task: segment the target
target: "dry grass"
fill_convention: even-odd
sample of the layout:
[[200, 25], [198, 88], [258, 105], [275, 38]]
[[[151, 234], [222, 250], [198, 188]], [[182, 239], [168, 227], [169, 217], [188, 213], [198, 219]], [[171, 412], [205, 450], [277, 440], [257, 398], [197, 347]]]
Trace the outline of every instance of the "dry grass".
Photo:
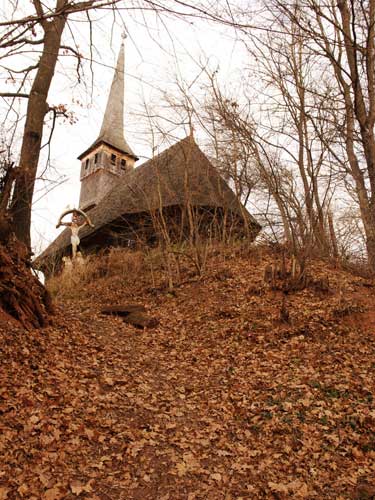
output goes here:
[[133, 284], [145, 268], [145, 255], [140, 251], [135, 251], [119, 248], [113, 248], [106, 254], [89, 256], [81, 262], [76, 264], [71, 268], [66, 268], [60, 275], [50, 278], [47, 283], [47, 287], [53, 296], [60, 298], [74, 298], [80, 296], [85, 293], [85, 286], [94, 282], [100, 279], [116, 278], [124, 283]]
[[[76, 298], [88, 296], [93, 294], [93, 289], [109, 286], [124, 287], [174, 288], [187, 281], [194, 279], [205, 280], [220, 262], [225, 266], [232, 263], [234, 259], [245, 259], [248, 266], [255, 268], [265, 265], [264, 260], [266, 255], [268, 264], [272, 264], [278, 269], [285, 260], [288, 270], [291, 265], [291, 258], [286, 248], [279, 246], [259, 245], [242, 241], [238, 241], [228, 244], [213, 242], [205, 246], [201, 252], [196, 246], [182, 245], [174, 245], [167, 248], [146, 248], [136, 251], [123, 248], [113, 248], [107, 253], [88, 256], [81, 264], [76, 263], [74, 268], [67, 269], [61, 274], [48, 280], [47, 287], [54, 297], [61, 298]], [[320, 260], [313, 259], [307, 264], [314, 279], [318, 277], [316, 267], [316, 263]], [[339, 270], [346, 270], [336, 263], [335, 270], [335, 277], [340, 276]]]
[[186, 245], [174, 245], [167, 249], [159, 247], [155, 248], [147, 248], [137, 251], [121, 248], [113, 248], [107, 253], [88, 256], [81, 262], [76, 262], [74, 267], [66, 267], [62, 273], [49, 279], [46, 286], [55, 298], [78, 298], [86, 295], [87, 287], [92, 284], [99, 285], [98, 281], [106, 282], [109, 278], [114, 283], [125, 286], [134, 284], [140, 281], [147, 286], [156, 287], [161, 287], [166, 283], [177, 285], [188, 278], [195, 276], [202, 278], [204, 270], [212, 257], [221, 257], [223, 261], [235, 255], [249, 255], [249, 253], [259, 253], [255, 246], [241, 243], [226, 245], [219, 243], [214, 243], [204, 247], [202, 254], [204, 258], [202, 262], [198, 262], [197, 248]]

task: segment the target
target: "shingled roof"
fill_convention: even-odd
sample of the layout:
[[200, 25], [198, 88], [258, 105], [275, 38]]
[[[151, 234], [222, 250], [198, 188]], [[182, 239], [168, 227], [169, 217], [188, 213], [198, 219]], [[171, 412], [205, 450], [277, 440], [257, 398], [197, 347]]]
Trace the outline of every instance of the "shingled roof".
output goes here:
[[[86, 238], [117, 219], [128, 214], [147, 212], [163, 207], [184, 205], [188, 202], [194, 206], [218, 208], [223, 207], [248, 218], [248, 224], [259, 231], [260, 226], [241, 204], [233, 192], [197, 145], [193, 138], [189, 136], [119, 179], [119, 184], [112, 189], [90, 212], [90, 218], [95, 227], [86, 226], [79, 232], [82, 243]], [[46, 258], [64, 250], [70, 243], [70, 229], [66, 228], [36, 260], [37, 264], [41, 262]]]

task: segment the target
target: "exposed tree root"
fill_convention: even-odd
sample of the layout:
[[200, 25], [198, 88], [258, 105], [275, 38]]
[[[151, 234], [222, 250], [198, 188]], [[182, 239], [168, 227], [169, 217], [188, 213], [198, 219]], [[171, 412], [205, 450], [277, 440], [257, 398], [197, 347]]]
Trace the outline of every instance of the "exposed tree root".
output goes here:
[[0, 308], [19, 321], [21, 325], [28, 329], [42, 327], [47, 325], [49, 321], [49, 314], [53, 312], [52, 302], [48, 292], [31, 270], [30, 257], [25, 245], [20, 242], [13, 236], [0, 242]]

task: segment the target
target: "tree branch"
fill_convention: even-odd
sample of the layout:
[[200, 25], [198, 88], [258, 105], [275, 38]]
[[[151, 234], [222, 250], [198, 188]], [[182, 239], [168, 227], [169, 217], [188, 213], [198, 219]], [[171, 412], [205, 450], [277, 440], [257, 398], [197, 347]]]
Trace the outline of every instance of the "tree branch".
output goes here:
[[13, 97], [28, 98], [30, 97], [29, 94], [23, 93], [15, 93], [7, 92], [5, 93], [0, 93], [0, 97]]
[[5, 66], [1, 65], [0, 66], [1, 67], [5, 70], [9, 72], [11, 74], [15, 73], [17, 74], [28, 73], [33, 70], [38, 68], [39, 64], [38, 62], [37, 64], [33, 65], [31, 65], [28, 67], [21, 70], [15, 70]]

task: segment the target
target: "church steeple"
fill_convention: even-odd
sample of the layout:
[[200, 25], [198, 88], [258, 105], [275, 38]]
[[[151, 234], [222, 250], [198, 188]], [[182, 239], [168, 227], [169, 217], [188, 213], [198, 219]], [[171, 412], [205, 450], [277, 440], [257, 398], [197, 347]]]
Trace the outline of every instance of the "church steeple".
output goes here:
[[116, 178], [125, 174], [128, 170], [133, 168], [135, 163], [138, 159], [128, 144], [124, 136], [124, 43], [122, 43], [120, 49], [100, 131], [98, 137], [90, 147], [77, 158], [81, 160], [81, 183], [80, 208], [87, 209], [95, 206], [106, 193], [118, 182]]
[[95, 142], [103, 141], [133, 156], [136, 157], [127, 143], [124, 136], [124, 50], [124, 41], [121, 45], [108, 99], [99, 136]]

